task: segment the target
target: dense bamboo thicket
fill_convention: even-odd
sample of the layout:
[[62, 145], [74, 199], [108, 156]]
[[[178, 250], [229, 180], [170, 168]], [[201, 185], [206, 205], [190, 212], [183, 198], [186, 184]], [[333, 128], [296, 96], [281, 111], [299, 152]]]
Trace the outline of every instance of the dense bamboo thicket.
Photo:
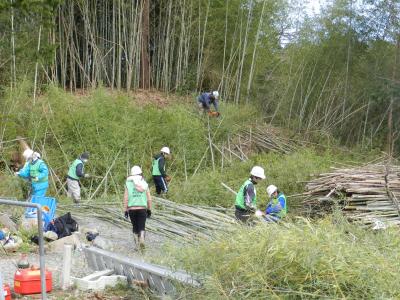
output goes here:
[[324, 2], [320, 14], [310, 14], [306, 1], [212, 0], [112, 0], [52, 0], [32, 1], [3, 0], [0, 4], [0, 88], [14, 87], [23, 79], [31, 80], [33, 104], [48, 83], [55, 83], [67, 90], [74, 91], [96, 87], [100, 85], [119, 90], [147, 89], [151, 88], [168, 92], [193, 93], [205, 90], [219, 89], [222, 99], [238, 104], [247, 103], [261, 107], [267, 121], [276, 125], [287, 127], [294, 131], [329, 139], [333, 136], [345, 144], [360, 144], [365, 148], [381, 147], [390, 152], [398, 150], [399, 115], [400, 41], [400, 4], [396, 1], [382, 0], [370, 1], [337, 0]]

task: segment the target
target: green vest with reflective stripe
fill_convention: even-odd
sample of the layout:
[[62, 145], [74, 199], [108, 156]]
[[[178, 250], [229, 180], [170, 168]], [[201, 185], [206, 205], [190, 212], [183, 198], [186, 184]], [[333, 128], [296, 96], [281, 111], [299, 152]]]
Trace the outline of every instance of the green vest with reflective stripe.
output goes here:
[[[246, 209], [245, 202], [244, 192], [248, 185], [252, 183], [250, 179], [249, 179], [244, 182], [244, 183], [237, 194], [236, 199], [235, 206], [240, 208], [242, 209]], [[256, 206], [256, 195], [252, 200], [253, 205]], [[254, 192], [256, 193], [255, 186], [254, 188]]]
[[273, 213], [273, 215], [278, 216], [280, 218], [281, 218], [285, 217], [287, 213], [286, 198], [284, 195], [285, 194], [280, 193], [277, 198], [273, 198], [272, 201], [272, 208], [276, 206], [281, 203], [280, 202], [279, 199], [282, 198], [284, 199], [284, 203], [285, 203], [284, 207], [277, 213]]
[[[40, 173], [39, 169], [41, 164], [44, 163], [42, 160], [38, 159], [34, 164], [30, 163], [30, 178], [39, 177]], [[48, 180], [48, 176], [42, 178], [35, 182], [38, 183], [47, 182]]]
[[78, 175], [77, 177], [76, 170], [76, 168], [81, 162], [83, 166], [82, 169], [82, 174], [83, 172], [84, 165], [81, 159], [76, 159], [72, 164], [69, 169], [68, 174], [68, 176], [76, 180], [78, 180], [80, 179]]
[[126, 185], [128, 193], [128, 207], [138, 206], [147, 208], [147, 198], [146, 191], [142, 192], [140, 192], [136, 190], [134, 182], [130, 180], [126, 180]]
[[153, 160], [152, 165], [152, 175], [155, 176], [160, 176], [161, 174], [159, 167], [159, 160], [161, 157], [158, 158]]

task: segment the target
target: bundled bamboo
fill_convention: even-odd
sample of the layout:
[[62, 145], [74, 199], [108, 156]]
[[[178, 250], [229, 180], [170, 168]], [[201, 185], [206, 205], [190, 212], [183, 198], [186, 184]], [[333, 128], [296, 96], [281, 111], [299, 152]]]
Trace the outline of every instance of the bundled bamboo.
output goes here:
[[[232, 225], [236, 223], [233, 217], [233, 211], [231, 212], [227, 209], [202, 206], [196, 206], [180, 204], [161, 198], [153, 197], [154, 207], [152, 217], [146, 223], [146, 229], [150, 232], [169, 238], [187, 241], [190, 242], [198, 240], [211, 239], [214, 233], [218, 231], [230, 231]], [[116, 206], [116, 202], [108, 202], [98, 203], [94, 204], [87, 204], [83, 203], [79, 208], [71, 205], [62, 205], [57, 209], [62, 212], [70, 211], [74, 215], [78, 217], [89, 216], [97, 218], [111, 223], [118, 226], [131, 227], [130, 222], [124, 218], [120, 207]]]
[[230, 155], [243, 161], [248, 159], [248, 155], [253, 152], [273, 152], [287, 154], [294, 151], [298, 146], [291, 140], [285, 137], [284, 134], [271, 126], [256, 126], [249, 128], [238, 130], [233, 139], [229, 139], [226, 145], [221, 147], [221, 151]]
[[400, 166], [385, 164], [371, 164], [362, 167], [342, 169], [335, 169], [329, 173], [322, 174], [317, 178], [309, 182], [306, 186], [306, 190], [304, 204], [310, 214], [314, 215], [320, 215], [325, 213], [331, 211], [333, 206], [337, 205], [342, 209], [346, 216], [351, 221], [357, 221], [367, 225], [371, 225], [375, 224], [379, 221], [383, 221], [388, 225], [400, 225], [400, 208], [398, 199], [400, 195]]

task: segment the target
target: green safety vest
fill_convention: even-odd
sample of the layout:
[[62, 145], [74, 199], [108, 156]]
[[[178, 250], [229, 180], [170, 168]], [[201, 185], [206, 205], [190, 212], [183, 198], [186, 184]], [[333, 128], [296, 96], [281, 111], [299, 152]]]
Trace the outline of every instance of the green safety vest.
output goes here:
[[[238, 193], [237, 193], [235, 206], [240, 208], [242, 209], [246, 209], [244, 195], [244, 191], [247, 186], [252, 183], [250, 179], [247, 179], [241, 187]], [[252, 200], [253, 205], [255, 206], [256, 204], [256, 195]], [[255, 186], [254, 188], [254, 192], [256, 193]]]
[[126, 187], [128, 191], [128, 207], [130, 207], [137, 206], [147, 208], [147, 196], [146, 191], [142, 192], [140, 192], [136, 190], [134, 182], [130, 180], [126, 180]]
[[82, 171], [83, 172], [84, 165], [81, 159], [76, 159], [71, 165], [68, 172], [68, 176], [73, 179], [78, 180], [80, 179], [76, 173], [76, 169], [77, 165], [81, 163], [83, 164]]
[[280, 217], [278, 218], [283, 218], [285, 217], [287, 213], [286, 198], [284, 194], [282, 193], [280, 193], [277, 198], [273, 198], [272, 201], [272, 208], [276, 206], [280, 203], [279, 200], [279, 198], [283, 197], [285, 205], [284, 206], [278, 213], [273, 213], [273, 215]]
[[160, 176], [161, 174], [159, 167], [159, 160], [161, 157], [158, 158], [153, 160], [152, 165], [152, 175], [155, 176]]
[[[40, 173], [39, 169], [41, 164], [44, 163], [43, 161], [39, 159], [34, 164], [30, 163], [30, 178], [39, 177]], [[47, 182], [48, 180], [48, 176], [42, 178], [35, 182], [38, 183]]]

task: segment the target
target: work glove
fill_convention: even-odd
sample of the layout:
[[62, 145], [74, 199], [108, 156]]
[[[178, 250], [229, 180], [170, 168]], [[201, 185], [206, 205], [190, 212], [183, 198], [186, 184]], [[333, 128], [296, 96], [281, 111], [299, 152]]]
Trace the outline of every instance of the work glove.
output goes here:
[[128, 219], [129, 215], [129, 213], [127, 209], [124, 213], [124, 218], [127, 219]]
[[31, 178], [32, 182], [38, 182], [39, 180], [39, 178], [37, 177], [33, 177]]
[[170, 183], [168, 182], [170, 182], [172, 178], [171, 177], [167, 175], [165, 178], [166, 182]]
[[84, 174], [84, 178], [89, 178], [90, 176], [90, 174], [86, 173]]
[[147, 209], [147, 218], [150, 218], [151, 216], [151, 210], [149, 209]]
[[259, 210], [256, 210], [255, 215], [256, 217], [260, 217], [264, 214]]
[[15, 177], [16, 176], [19, 176], [19, 172], [14, 172]]

